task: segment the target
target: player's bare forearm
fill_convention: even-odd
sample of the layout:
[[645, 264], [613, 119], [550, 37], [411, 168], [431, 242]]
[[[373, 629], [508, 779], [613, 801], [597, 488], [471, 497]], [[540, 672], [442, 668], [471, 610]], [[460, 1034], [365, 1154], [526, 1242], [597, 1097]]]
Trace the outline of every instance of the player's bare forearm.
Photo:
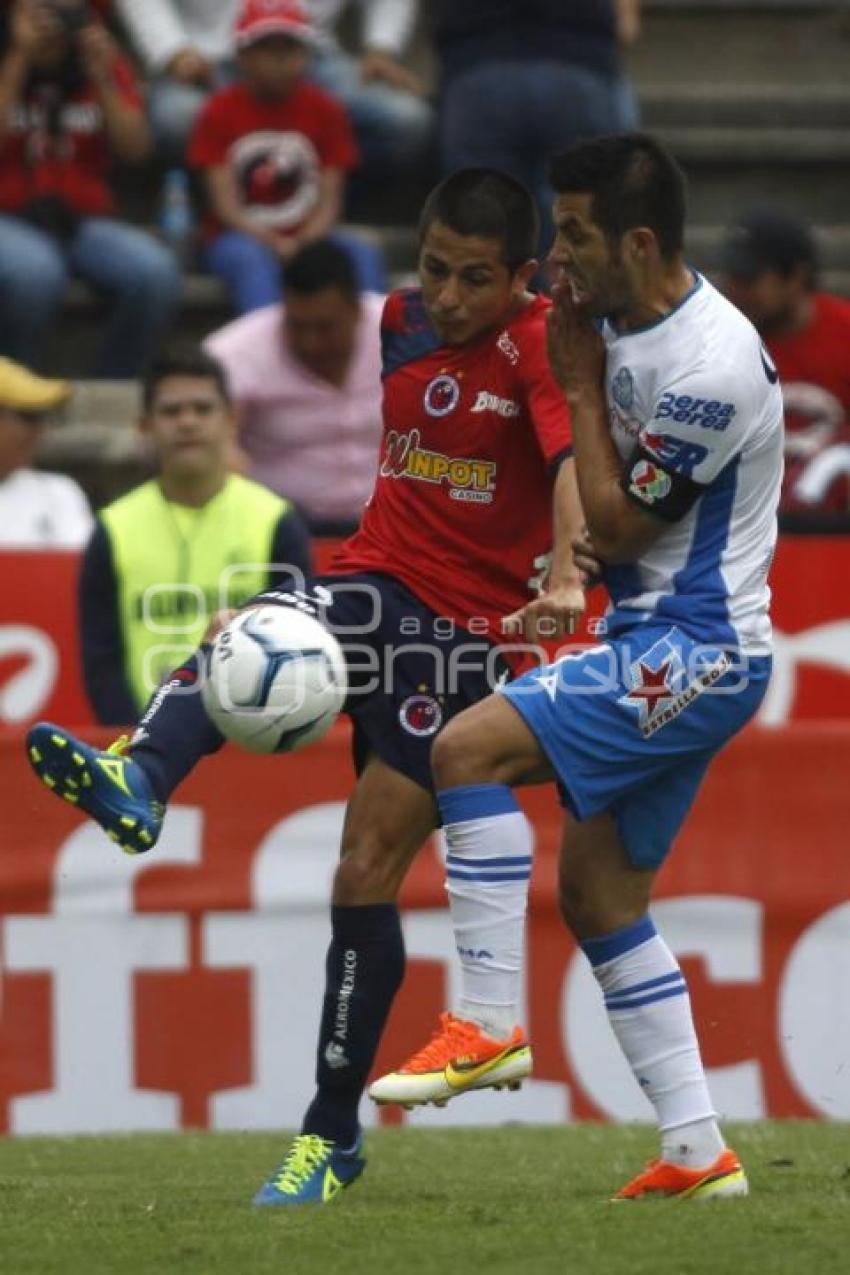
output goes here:
[[554, 304], [547, 319], [547, 345], [550, 364], [570, 406], [577, 479], [587, 529], [596, 552], [603, 561], [617, 563], [636, 560], [660, 534], [664, 525], [629, 501], [621, 485], [622, 463], [610, 433], [604, 387], [606, 356], [604, 341], [592, 319], [574, 300], [568, 285], [559, 285], [553, 291]]
[[502, 625], [504, 634], [520, 635], [530, 642], [559, 637], [575, 631], [585, 608], [584, 580], [580, 569], [573, 556], [573, 541], [581, 536], [585, 523], [579, 496], [574, 461], [570, 458], [561, 463], [555, 481], [553, 495], [553, 543], [552, 558], [548, 576], [540, 596], [503, 619]]
[[573, 542], [581, 537], [585, 524], [585, 518], [579, 493], [575, 461], [570, 457], [560, 465], [555, 481], [553, 495], [553, 540], [552, 561], [546, 588], [550, 590], [563, 585], [573, 586], [582, 584], [580, 573], [573, 554]]
[[622, 464], [608, 429], [606, 406], [602, 388], [588, 387], [570, 396], [577, 478], [588, 533], [596, 551], [603, 561], [614, 564], [636, 560], [660, 534], [664, 524], [639, 509], [629, 500], [621, 486]]

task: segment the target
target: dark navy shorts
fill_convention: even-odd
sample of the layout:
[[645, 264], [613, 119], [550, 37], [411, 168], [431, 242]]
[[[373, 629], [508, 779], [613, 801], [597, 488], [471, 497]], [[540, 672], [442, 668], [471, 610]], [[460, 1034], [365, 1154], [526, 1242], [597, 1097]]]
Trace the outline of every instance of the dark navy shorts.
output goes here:
[[316, 617], [340, 642], [348, 663], [349, 693], [344, 709], [354, 725], [353, 749], [355, 769], [359, 775], [371, 753], [427, 790], [433, 791], [429, 757], [433, 738], [448, 720], [507, 681], [511, 672], [495, 645], [485, 637], [475, 637], [451, 619], [439, 617], [392, 577], [370, 573], [308, 576], [302, 591], [270, 590], [253, 601], [293, 606]]

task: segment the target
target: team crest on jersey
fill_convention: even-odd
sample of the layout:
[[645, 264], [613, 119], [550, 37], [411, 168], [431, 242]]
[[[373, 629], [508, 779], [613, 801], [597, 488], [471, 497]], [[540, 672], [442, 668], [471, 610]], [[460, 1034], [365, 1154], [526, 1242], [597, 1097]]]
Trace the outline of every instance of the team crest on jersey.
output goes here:
[[634, 376], [628, 367], [621, 367], [613, 379], [611, 389], [614, 401], [620, 408], [628, 412], [634, 405]]
[[427, 737], [436, 734], [442, 722], [442, 707], [435, 697], [425, 694], [416, 694], [405, 699], [399, 709], [399, 720], [402, 727], [409, 733], [418, 737]]
[[460, 400], [461, 391], [459, 383], [453, 376], [443, 373], [430, 381], [425, 390], [424, 397], [424, 409], [431, 417], [443, 417], [454, 411]]
[[640, 459], [632, 469], [629, 480], [629, 492], [646, 504], [652, 505], [666, 496], [671, 489], [672, 483], [669, 475], [645, 459]]

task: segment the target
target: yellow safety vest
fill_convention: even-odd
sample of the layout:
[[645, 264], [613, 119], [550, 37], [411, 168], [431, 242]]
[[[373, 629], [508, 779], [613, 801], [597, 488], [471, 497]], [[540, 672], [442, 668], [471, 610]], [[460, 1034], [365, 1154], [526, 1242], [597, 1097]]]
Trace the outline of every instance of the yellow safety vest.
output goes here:
[[232, 474], [218, 493], [200, 509], [167, 502], [157, 480], [147, 482], [103, 509], [99, 515], [110, 541], [117, 586], [117, 597], [127, 679], [140, 711], [155, 689], [198, 645], [212, 617], [221, 609], [239, 607], [268, 584], [275, 528], [290, 504], [260, 484]]

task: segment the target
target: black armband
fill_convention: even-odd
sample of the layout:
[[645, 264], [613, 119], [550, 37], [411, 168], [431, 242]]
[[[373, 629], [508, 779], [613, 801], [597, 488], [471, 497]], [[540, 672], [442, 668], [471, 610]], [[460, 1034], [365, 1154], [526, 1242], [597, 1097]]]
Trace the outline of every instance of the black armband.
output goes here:
[[675, 523], [686, 515], [705, 490], [703, 486], [682, 474], [663, 467], [657, 458], [639, 446], [628, 463], [621, 478], [621, 486], [626, 495], [643, 509], [666, 522]]

